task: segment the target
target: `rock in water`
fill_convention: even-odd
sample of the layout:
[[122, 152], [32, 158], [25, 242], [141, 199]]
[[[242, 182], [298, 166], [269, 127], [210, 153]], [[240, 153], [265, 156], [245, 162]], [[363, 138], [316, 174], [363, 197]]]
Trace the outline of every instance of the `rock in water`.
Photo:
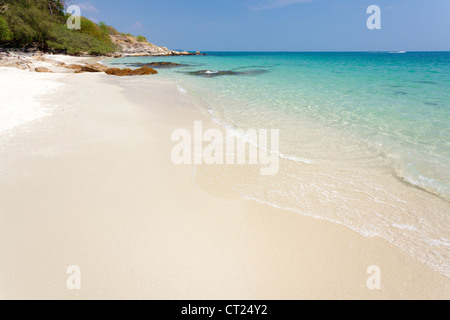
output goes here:
[[131, 67], [135, 67], [139, 68], [141, 67], [160, 68], [172, 68], [183, 67], [190, 66], [186, 64], [181, 64], [169, 62], [157, 62], [145, 63], [141, 63], [137, 62], [139, 63], [128, 63], [127, 65]]
[[111, 68], [106, 70], [105, 73], [116, 76], [125, 76], [146, 75], [155, 74], [159, 73], [155, 70], [151, 68], [147, 67], [143, 67], [135, 70], [132, 70], [128, 68], [123, 69], [115, 68]]
[[158, 72], [152, 68], [147, 67], [143, 67], [132, 71], [131, 74], [132, 75], [144, 75], [157, 74]]

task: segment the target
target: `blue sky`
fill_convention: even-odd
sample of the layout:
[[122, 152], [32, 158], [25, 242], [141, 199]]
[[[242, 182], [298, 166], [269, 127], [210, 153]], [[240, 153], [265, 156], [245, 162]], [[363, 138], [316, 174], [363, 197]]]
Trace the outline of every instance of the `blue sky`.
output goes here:
[[[97, 21], [103, 21], [121, 31], [146, 36], [151, 43], [175, 49], [210, 51], [396, 51], [450, 51], [450, 0], [130, 0], [126, 1], [108, 0], [72, 0], [72, 4], [79, 4], [82, 10], [82, 15]], [[370, 15], [366, 13], [368, 6], [376, 4], [381, 8], [381, 30], [369, 30], [366, 26], [366, 21]]]

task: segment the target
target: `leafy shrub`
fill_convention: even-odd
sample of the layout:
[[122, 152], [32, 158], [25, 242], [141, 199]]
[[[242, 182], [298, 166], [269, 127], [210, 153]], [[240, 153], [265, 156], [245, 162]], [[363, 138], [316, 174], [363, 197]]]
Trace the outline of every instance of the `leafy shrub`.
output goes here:
[[12, 44], [19, 46], [21, 46], [35, 42], [42, 42], [45, 38], [52, 27], [53, 23], [57, 21], [58, 16], [53, 16], [48, 12], [47, 0], [36, 0], [32, 1], [26, 0], [4, 0], [9, 7], [3, 15], [3, 17], [9, 27], [11, 34]]
[[139, 35], [138, 37], [137, 35], [137, 41], [140, 42], [147, 42], [147, 39], [144, 37]]
[[10, 40], [11, 40], [12, 35], [7, 23], [6, 22], [0, 15], [0, 43], [9, 41]]
[[100, 29], [103, 32], [101, 33], [108, 34], [109, 34], [107, 25], [103, 22], [99, 22], [98, 25]]
[[120, 33], [114, 28], [105, 24], [104, 22], [99, 22], [98, 26], [99, 26], [102, 32], [106, 35], [120, 35]]
[[111, 35], [120, 35], [120, 32], [119, 32], [114, 28], [110, 26], [107, 26], [108, 33]]
[[109, 36], [108, 35], [101, 27], [90, 20], [86, 18], [82, 17], [81, 18], [81, 30], [78, 31], [82, 33], [89, 35], [99, 40], [103, 41], [107, 41], [109, 40]]
[[52, 49], [61, 52], [65, 52], [68, 54], [79, 54], [85, 52], [91, 55], [100, 55], [115, 52], [117, 47], [110, 41], [108, 42], [95, 38], [88, 34], [67, 29], [67, 26], [61, 25], [53, 30], [49, 37], [48, 46]]

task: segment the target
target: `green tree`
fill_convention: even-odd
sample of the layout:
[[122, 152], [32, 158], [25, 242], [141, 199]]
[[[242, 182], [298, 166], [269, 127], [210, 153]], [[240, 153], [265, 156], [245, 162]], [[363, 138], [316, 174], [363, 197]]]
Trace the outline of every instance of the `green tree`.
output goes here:
[[52, 16], [55, 15], [60, 15], [58, 16], [64, 15], [65, 1], [63, 0], [47, 0], [47, 4], [49, 9], [49, 11]]
[[0, 43], [2, 43], [10, 41], [12, 36], [11, 32], [8, 25], [4, 19], [0, 16]]
[[72, 54], [87, 52], [91, 54], [104, 54], [116, 51], [116, 46], [112, 43], [109, 34], [118, 34], [117, 30], [103, 23], [97, 24], [84, 17], [81, 18], [81, 30], [69, 30], [66, 25], [68, 15], [64, 12], [66, 1], [62, 0], [0, 0], [0, 45], [6, 45], [19, 48], [28, 47], [38, 48], [45, 51], [49, 50]]

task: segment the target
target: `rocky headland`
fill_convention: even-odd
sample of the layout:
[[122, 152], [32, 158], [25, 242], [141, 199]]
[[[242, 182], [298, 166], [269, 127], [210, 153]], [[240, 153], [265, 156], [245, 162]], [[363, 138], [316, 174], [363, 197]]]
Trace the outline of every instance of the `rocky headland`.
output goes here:
[[153, 44], [145, 40], [141, 40], [135, 36], [129, 35], [111, 35], [111, 40], [120, 50], [112, 55], [117, 56], [164, 56], [197, 55], [205, 55], [199, 52], [177, 51], [171, 50], [165, 47], [160, 47]]

